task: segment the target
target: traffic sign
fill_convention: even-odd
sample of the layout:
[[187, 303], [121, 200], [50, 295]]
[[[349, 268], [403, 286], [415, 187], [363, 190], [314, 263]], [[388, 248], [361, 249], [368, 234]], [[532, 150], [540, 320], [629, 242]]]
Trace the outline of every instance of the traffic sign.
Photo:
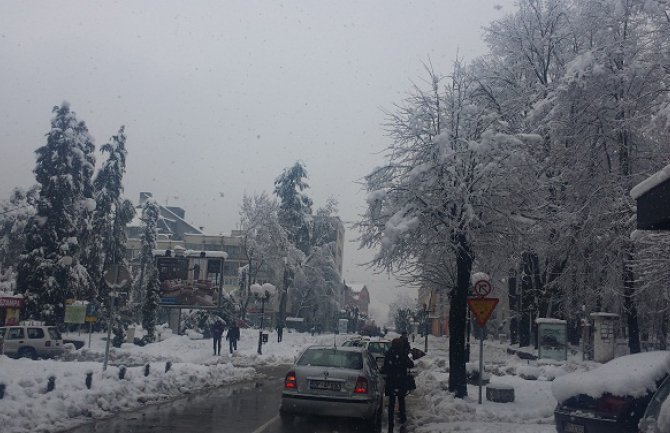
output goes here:
[[473, 291], [475, 295], [481, 297], [485, 297], [491, 293], [492, 289], [492, 287], [489, 281], [485, 280], [479, 280], [474, 284]]
[[468, 298], [467, 301], [468, 306], [475, 317], [476, 323], [483, 328], [486, 324], [499, 301], [499, 298], [491, 298], [480, 297], [476, 298]]

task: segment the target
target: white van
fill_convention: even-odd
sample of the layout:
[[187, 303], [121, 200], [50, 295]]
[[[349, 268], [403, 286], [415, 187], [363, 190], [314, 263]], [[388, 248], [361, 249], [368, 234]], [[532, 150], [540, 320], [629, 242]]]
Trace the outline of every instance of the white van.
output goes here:
[[56, 327], [46, 326], [38, 326], [22, 325], [20, 326], [12, 326], [0, 327], [0, 341], [2, 341], [2, 349], [0, 352], [8, 356], [21, 358], [25, 357], [33, 359], [60, 356], [64, 352], [62, 336]]

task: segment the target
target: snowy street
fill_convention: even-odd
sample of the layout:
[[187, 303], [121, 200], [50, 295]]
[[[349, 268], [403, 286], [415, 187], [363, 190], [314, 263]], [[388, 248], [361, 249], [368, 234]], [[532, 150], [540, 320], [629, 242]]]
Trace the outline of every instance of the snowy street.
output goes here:
[[[282, 344], [271, 338], [260, 356], [256, 354], [257, 331], [244, 328], [238, 352], [234, 355], [211, 356], [210, 340], [193, 340], [188, 337], [171, 335], [163, 341], [142, 347], [126, 344], [111, 353], [112, 366], [102, 373], [103, 339], [94, 334], [92, 349], [84, 348], [70, 354], [67, 360], [15, 360], [0, 355], [0, 383], [6, 384], [5, 396], [1, 401], [0, 421], [8, 433], [37, 432], [57, 432], [75, 428], [72, 433], [130, 431], [136, 432], [153, 431], [202, 431], [276, 433], [282, 430], [277, 411], [284, 373], [301, 349], [313, 343], [322, 344], [342, 343], [344, 336], [286, 333]], [[417, 362], [417, 390], [408, 399], [408, 422], [401, 431], [423, 433], [448, 431], [489, 432], [554, 432], [553, 413], [557, 401], [551, 395], [551, 379], [569, 372], [589, 369], [594, 363], [581, 363], [575, 359], [559, 365], [522, 360], [506, 353], [505, 346], [487, 340], [485, 347], [485, 363], [492, 382], [514, 386], [516, 393], [515, 402], [503, 404], [484, 401], [482, 406], [477, 404], [477, 387], [469, 385], [469, 396], [463, 400], [453, 398], [446, 390], [448, 375], [447, 337], [430, 337], [428, 355]], [[307, 419], [297, 419], [290, 431], [362, 431], [359, 422]], [[93, 372], [91, 390], [86, 388], [84, 379], [87, 372]], [[49, 376], [55, 376], [55, 390], [46, 393]], [[128, 365], [124, 380], [117, 379], [121, 364]], [[478, 363], [473, 339], [473, 356], [469, 367]], [[143, 376], [146, 362], [150, 365], [149, 377]], [[166, 361], [172, 361], [170, 372], [164, 373]]]

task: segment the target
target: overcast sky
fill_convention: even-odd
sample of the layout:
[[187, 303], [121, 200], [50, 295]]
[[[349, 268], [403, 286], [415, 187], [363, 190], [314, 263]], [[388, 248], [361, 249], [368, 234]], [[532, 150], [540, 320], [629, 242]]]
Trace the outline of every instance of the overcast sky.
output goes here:
[[[437, 71], [446, 74], [457, 53], [468, 60], [483, 53], [482, 26], [512, 11], [512, 0], [354, 1], [55, 1], [0, 1], [0, 198], [7, 197], [14, 187], [34, 184], [35, 149], [44, 144], [53, 106], [67, 100], [101, 146], [122, 125], [126, 125], [128, 157], [125, 181], [126, 196], [136, 202], [140, 191], [151, 191], [160, 202], [185, 208], [188, 221], [210, 233], [229, 233], [239, 222], [239, 204], [244, 193], [272, 192], [274, 178], [298, 159], [308, 166], [310, 193], [318, 208], [331, 195], [339, 201], [340, 215], [346, 224], [356, 221], [365, 204], [365, 196], [356, 182], [384, 161], [379, 153], [388, 141], [383, 132], [384, 110], [403, 99], [412, 83], [424, 77], [422, 63], [430, 60]], [[394, 281], [358, 266], [372, 255], [370, 251], [358, 251], [355, 242], [345, 244], [345, 280], [369, 283], [376, 311], [393, 298]], [[348, 241], [357, 235], [348, 228]]]

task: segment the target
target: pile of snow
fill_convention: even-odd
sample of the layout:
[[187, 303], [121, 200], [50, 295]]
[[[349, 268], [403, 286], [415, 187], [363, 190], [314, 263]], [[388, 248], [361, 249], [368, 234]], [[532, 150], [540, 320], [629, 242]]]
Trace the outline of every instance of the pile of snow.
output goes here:
[[[127, 343], [118, 348], [110, 348], [109, 368], [103, 372], [102, 367], [106, 343], [104, 334], [93, 334], [90, 347], [70, 352], [60, 360], [43, 360], [13, 359], [0, 355], [0, 383], [5, 385], [5, 396], [0, 402], [0, 430], [16, 433], [31, 432], [53, 432], [79, 425], [93, 418], [106, 417], [120, 411], [138, 408], [145, 404], [172, 399], [206, 389], [252, 379], [256, 374], [255, 367], [262, 366], [291, 364], [303, 349], [312, 344], [340, 344], [347, 336], [315, 335], [285, 332], [281, 343], [277, 342], [276, 335], [271, 335], [269, 342], [263, 346], [263, 355], [257, 355], [258, 330], [242, 329], [238, 350], [232, 355], [228, 354], [228, 346], [225, 342], [221, 356], [213, 355], [212, 341], [208, 339], [192, 339], [188, 336], [179, 336], [162, 329], [163, 340], [143, 347]], [[88, 334], [64, 334], [65, 339], [79, 339], [88, 343]], [[50, 377], [55, 377], [55, 389], [47, 393], [47, 385]], [[87, 390], [85, 382], [87, 372], [92, 374], [92, 388]], [[122, 365], [127, 367], [125, 378], [119, 380], [119, 370]], [[145, 364], [151, 365], [149, 377], [144, 376]], [[165, 373], [167, 361], [171, 362], [171, 369]]]
[[[510, 403], [496, 403], [484, 400], [482, 406], [477, 403], [478, 387], [468, 385], [468, 397], [463, 399], [455, 398], [448, 390], [448, 343], [446, 339], [430, 338], [428, 355], [416, 362], [416, 374], [417, 389], [410, 398], [408, 413], [411, 425], [416, 433], [431, 433], [447, 431], [465, 431], [477, 433], [488, 433], [493, 431], [507, 433], [554, 433], [555, 429], [553, 417], [556, 401], [551, 393], [551, 381], [541, 379], [546, 375], [561, 374], [554, 371], [563, 367], [554, 365], [546, 366], [535, 364], [531, 365], [513, 355], [508, 354], [504, 347], [485, 342], [484, 356], [486, 376], [490, 374], [492, 386], [515, 390], [515, 401]], [[527, 381], [517, 375], [517, 371], [522, 372], [532, 370], [540, 376], [538, 381]], [[471, 361], [468, 365], [469, 372], [478, 370], [478, 350], [471, 350]], [[548, 374], [544, 369], [553, 370]], [[565, 367], [568, 371], [574, 367]]]
[[583, 394], [596, 398], [605, 393], [621, 396], [627, 396], [640, 397], [657, 388], [657, 382], [670, 372], [670, 353], [665, 351], [634, 354], [617, 358], [591, 371], [571, 374], [560, 377], [553, 382], [552, 391], [555, 398], [560, 402], [577, 395]]

